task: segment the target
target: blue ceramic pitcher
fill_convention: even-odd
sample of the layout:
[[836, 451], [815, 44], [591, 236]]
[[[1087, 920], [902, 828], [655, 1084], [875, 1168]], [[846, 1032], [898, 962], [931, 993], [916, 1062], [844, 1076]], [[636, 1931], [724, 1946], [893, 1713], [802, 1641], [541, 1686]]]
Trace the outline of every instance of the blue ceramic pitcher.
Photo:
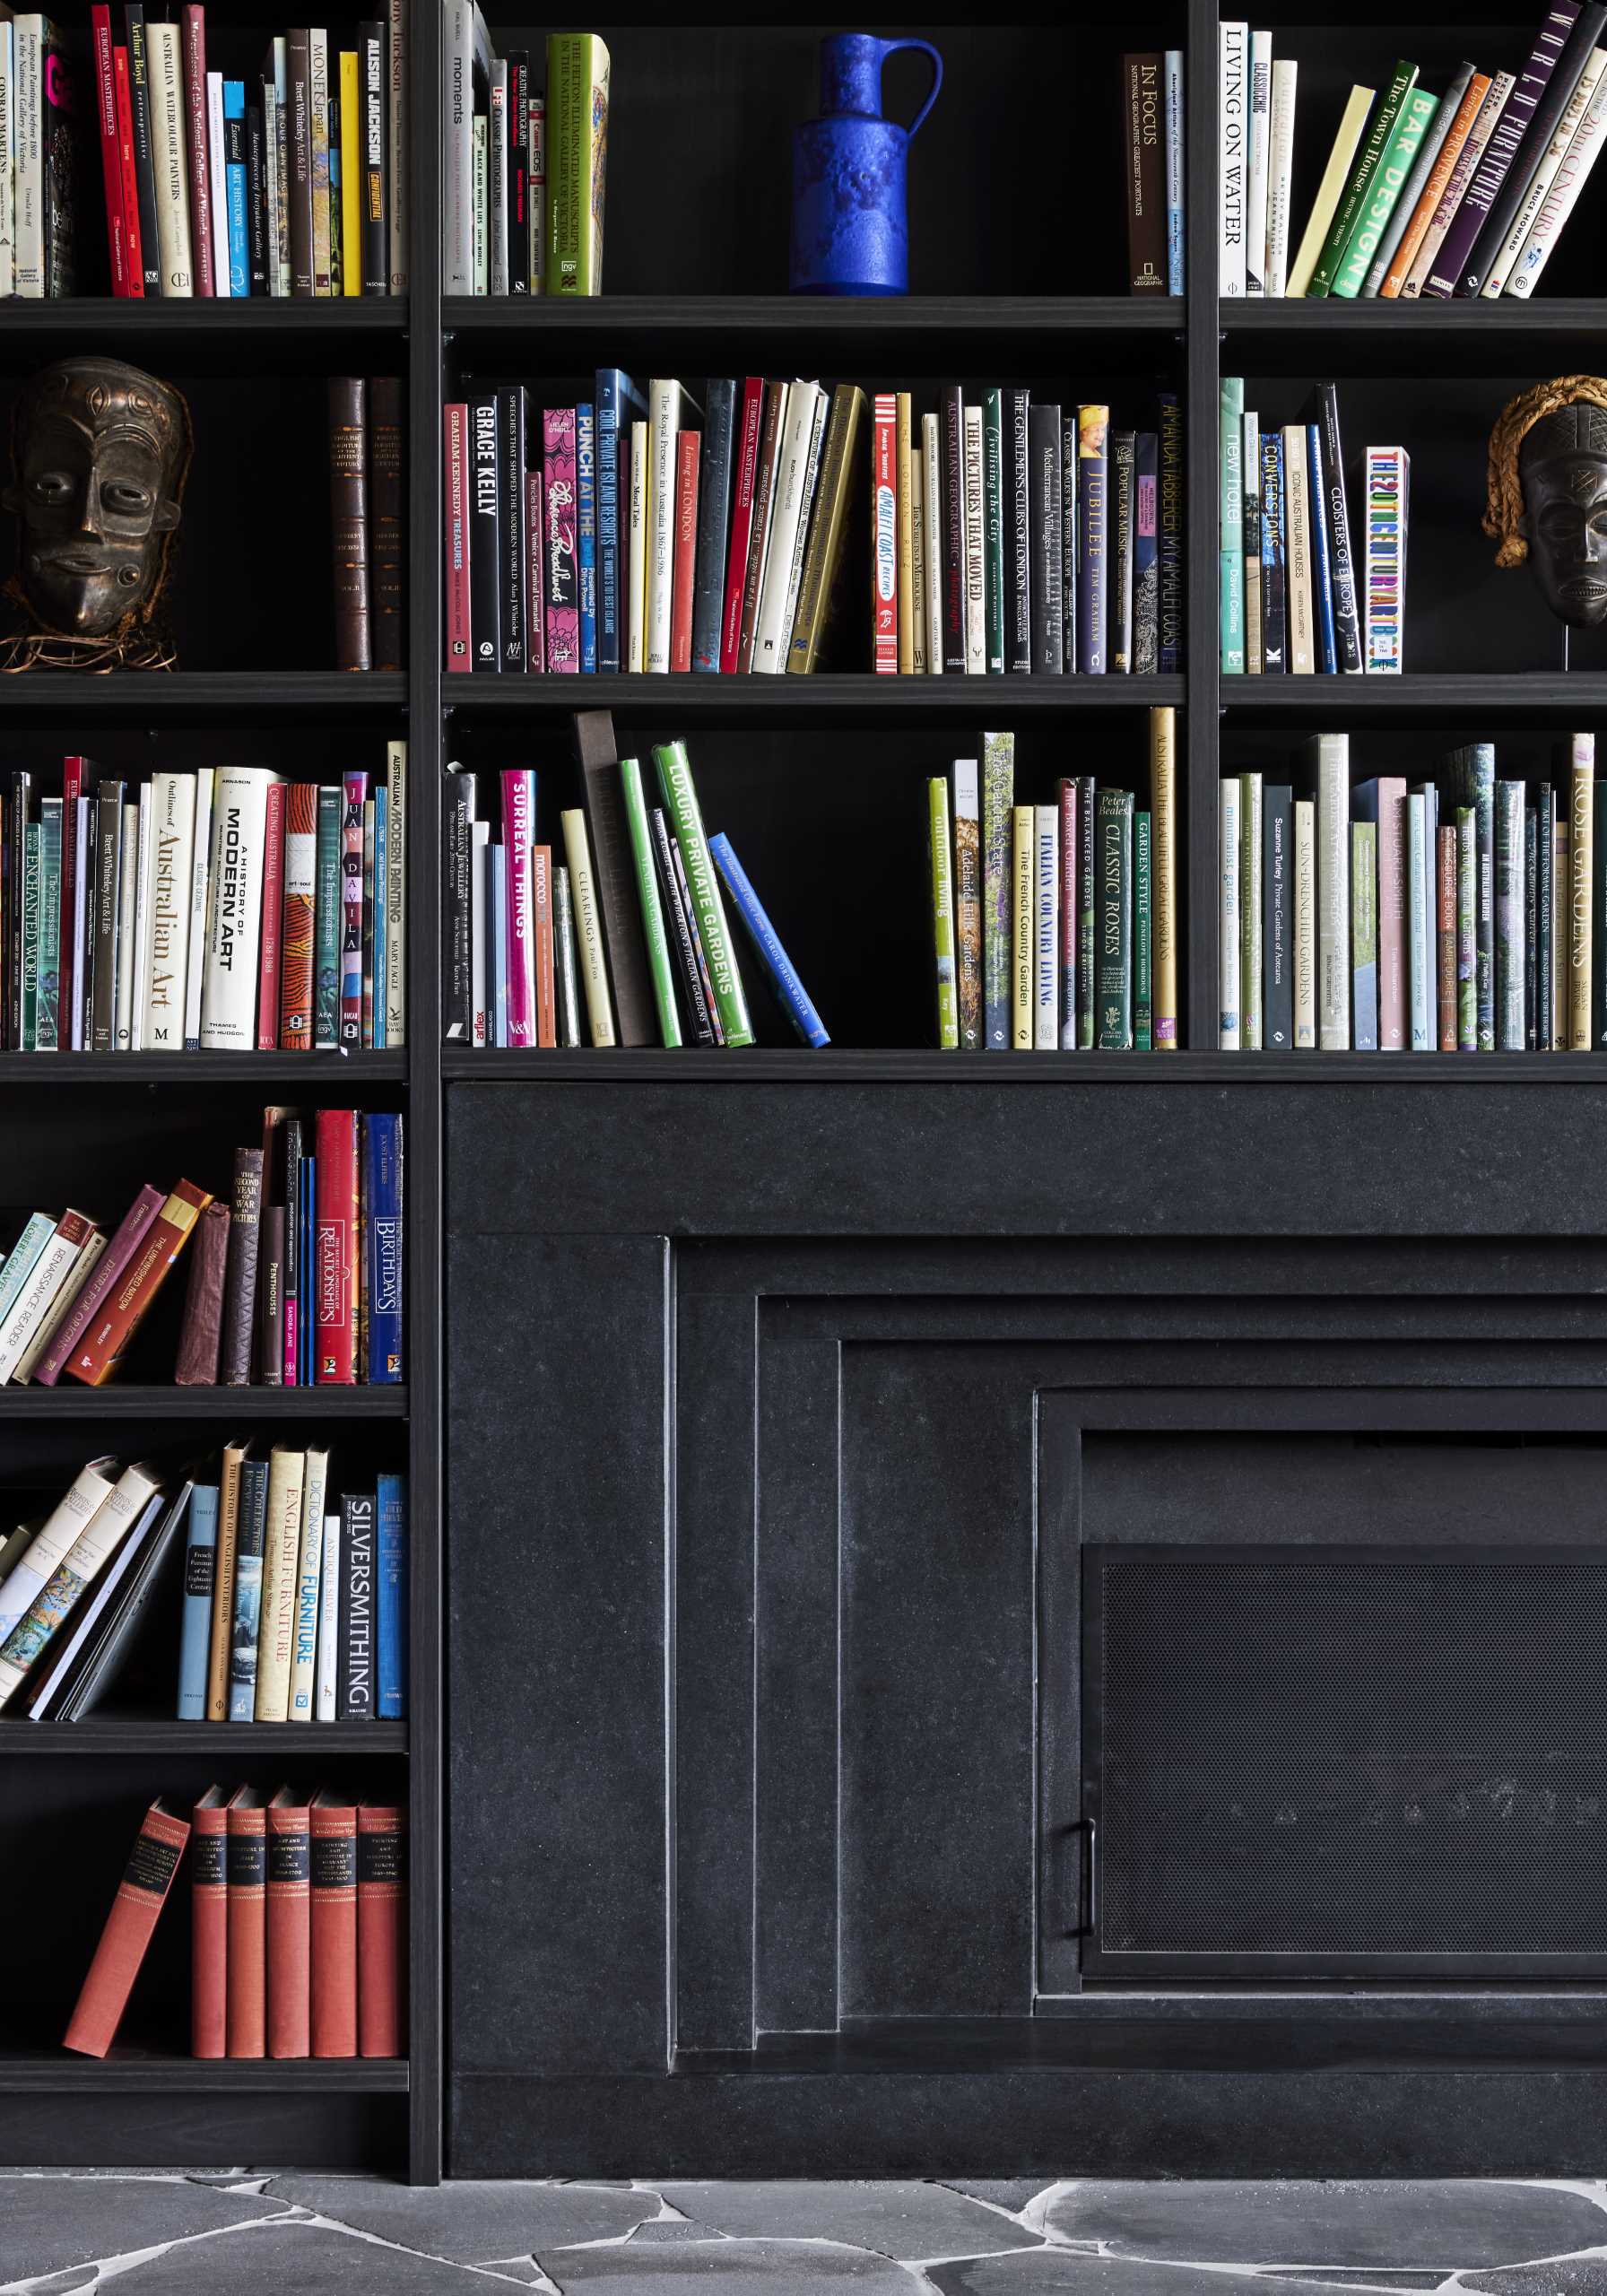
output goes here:
[[[823, 39], [821, 45], [821, 117], [795, 130], [790, 284], [793, 292], [849, 297], [908, 292], [907, 170], [908, 144], [930, 110], [942, 83], [942, 59], [932, 43], [917, 39], [883, 39], [869, 34], [842, 34]], [[882, 73], [886, 58], [900, 49], [922, 49], [933, 61], [934, 84], [908, 129], [882, 117]]]

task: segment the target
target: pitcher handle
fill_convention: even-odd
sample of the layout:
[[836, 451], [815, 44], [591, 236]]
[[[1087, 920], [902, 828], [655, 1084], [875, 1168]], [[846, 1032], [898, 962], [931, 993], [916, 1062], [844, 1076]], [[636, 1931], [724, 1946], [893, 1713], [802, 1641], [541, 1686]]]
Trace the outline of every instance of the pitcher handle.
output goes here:
[[[930, 91], [907, 132], [908, 137], [912, 140], [932, 109], [942, 83], [942, 60], [939, 52], [932, 43], [922, 39], [908, 38], [882, 41], [881, 60], [883, 69], [888, 57], [900, 50], [909, 49], [921, 50], [931, 58], [934, 68], [934, 78]], [[885, 117], [885, 102], [882, 107]]]

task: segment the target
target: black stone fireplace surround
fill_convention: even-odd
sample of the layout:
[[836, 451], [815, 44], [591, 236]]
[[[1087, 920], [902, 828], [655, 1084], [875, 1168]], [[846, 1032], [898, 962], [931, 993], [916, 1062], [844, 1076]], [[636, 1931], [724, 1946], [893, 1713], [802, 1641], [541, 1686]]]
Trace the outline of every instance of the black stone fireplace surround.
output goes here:
[[459, 1083], [448, 1088], [450, 2174], [745, 2175], [1511, 2175], [1598, 2173], [1607, 2084], [1607, 1754], [1594, 1685], [1607, 1663], [1607, 1248], [1595, 1234], [1607, 1094], [1599, 1085], [1330, 1078], [1227, 1085], [1177, 1082]]

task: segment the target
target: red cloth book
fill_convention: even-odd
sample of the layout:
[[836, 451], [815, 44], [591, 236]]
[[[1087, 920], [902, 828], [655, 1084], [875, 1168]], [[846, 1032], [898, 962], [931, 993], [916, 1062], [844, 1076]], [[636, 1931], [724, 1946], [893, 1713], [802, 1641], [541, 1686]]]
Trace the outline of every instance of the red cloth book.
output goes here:
[[201, 1213], [213, 1200], [209, 1193], [183, 1180], [169, 1197], [132, 1257], [121, 1278], [84, 1331], [66, 1368], [70, 1376], [93, 1387], [104, 1384], [115, 1369], [171, 1267], [185, 1247]]
[[113, 49], [114, 82], [124, 230], [127, 272], [127, 295], [143, 300], [145, 293], [143, 246], [134, 140], [132, 96], [126, 46], [119, 45]]
[[286, 1787], [274, 1795], [267, 1808], [266, 1931], [267, 2051], [273, 2058], [306, 2057], [311, 2053], [309, 1984], [310, 1909], [309, 1805]]
[[257, 996], [256, 1048], [260, 1052], [278, 1049], [280, 1000], [282, 921], [284, 871], [285, 787], [282, 779], [270, 784], [266, 793], [259, 947], [259, 974]]
[[319, 1109], [316, 1125], [316, 1374], [317, 1384], [356, 1385], [360, 1246], [359, 1156], [357, 1112], [348, 1109]]
[[265, 2055], [265, 1813], [259, 1791], [242, 1786], [227, 1804], [227, 2055], [231, 2058], [263, 2058]]
[[191, 2052], [196, 2058], [221, 2059], [227, 2054], [227, 1797], [223, 1789], [214, 1785], [197, 1803], [193, 1810], [194, 1844], [191, 1856], [192, 1954]]
[[672, 595], [669, 665], [671, 672], [690, 672], [699, 475], [700, 433], [682, 429], [676, 436], [676, 488], [673, 536]]
[[360, 2054], [365, 2057], [396, 2057], [405, 2052], [407, 1952], [407, 1874], [404, 1813], [399, 1807], [363, 1804], [357, 1812], [358, 2024]]
[[64, 2039], [65, 2048], [102, 2058], [111, 2044], [190, 1832], [189, 1823], [169, 1810], [160, 1797], [150, 1805], [136, 1839]]
[[[113, 296], [125, 299], [130, 294], [123, 203], [123, 183], [117, 133], [116, 81], [109, 5], [97, 4], [91, 7], [92, 42], [98, 119], [100, 137], [109, 265]], [[71, 850], [72, 806], [64, 805], [64, 854]], [[64, 870], [64, 908], [70, 920], [71, 911]], [[70, 936], [60, 944], [65, 960], [71, 947]], [[63, 1011], [66, 1010], [65, 981], [63, 978]]]
[[35, 1376], [39, 1385], [54, 1386], [103, 1302], [117, 1287], [133, 1257], [163, 1207], [165, 1198], [157, 1189], [146, 1184], [140, 1190], [46, 1354]]
[[350, 2057], [357, 2055], [357, 1812], [355, 1806], [323, 1789], [315, 1794], [309, 1810], [310, 1892], [310, 2053], [316, 2057]]

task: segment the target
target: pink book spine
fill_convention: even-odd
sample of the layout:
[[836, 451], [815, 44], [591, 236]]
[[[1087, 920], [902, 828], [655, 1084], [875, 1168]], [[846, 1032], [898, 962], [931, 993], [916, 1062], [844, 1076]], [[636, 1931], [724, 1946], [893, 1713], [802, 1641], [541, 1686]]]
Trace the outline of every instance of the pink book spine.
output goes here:
[[556, 408], [543, 413], [543, 439], [545, 609], [544, 613], [546, 669], [549, 674], [578, 674], [580, 667], [579, 621], [578, 591], [577, 513], [578, 485], [574, 408]]
[[443, 408], [444, 499], [444, 577], [446, 634], [446, 672], [468, 673], [472, 667], [470, 632], [470, 570], [467, 509], [468, 470], [467, 403], [451, 403]]
[[1406, 1044], [1406, 782], [1402, 777], [1380, 777], [1378, 786], [1377, 857], [1378, 878], [1378, 1043], [1380, 1050], [1403, 1050]]
[[1060, 1039], [1061, 1049], [1077, 1049], [1077, 1007], [1076, 987], [1078, 934], [1077, 901], [1080, 875], [1076, 781], [1064, 778], [1059, 784], [1058, 829], [1059, 832]]
[[543, 475], [537, 468], [526, 472], [527, 599], [526, 668], [528, 673], [542, 674], [546, 666], [544, 614]]
[[507, 769], [502, 773], [503, 812], [508, 920], [508, 1039], [510, 1046], [534, 1046], [537, 1041], [537, 1014], [534, 987], [534, 923], [532, 860], [534, 840], [534, 776], [528, 769]]
[[97, 103], [102, 152], [103, 182], [113, 296], [128, 297], [127, 253], [123, 212], [123, 190], [117, 132], [114, 57], [109, 6], [99, 4], [91, 8]]
[[72, 1310], [65, 1318], [34, 1376], [38, 1384], [54, 1387], [106, 1298], [119, 1283], [144, 1237], [164, 1205], [165, 1197], [155, 1187], [143, 1186]]

